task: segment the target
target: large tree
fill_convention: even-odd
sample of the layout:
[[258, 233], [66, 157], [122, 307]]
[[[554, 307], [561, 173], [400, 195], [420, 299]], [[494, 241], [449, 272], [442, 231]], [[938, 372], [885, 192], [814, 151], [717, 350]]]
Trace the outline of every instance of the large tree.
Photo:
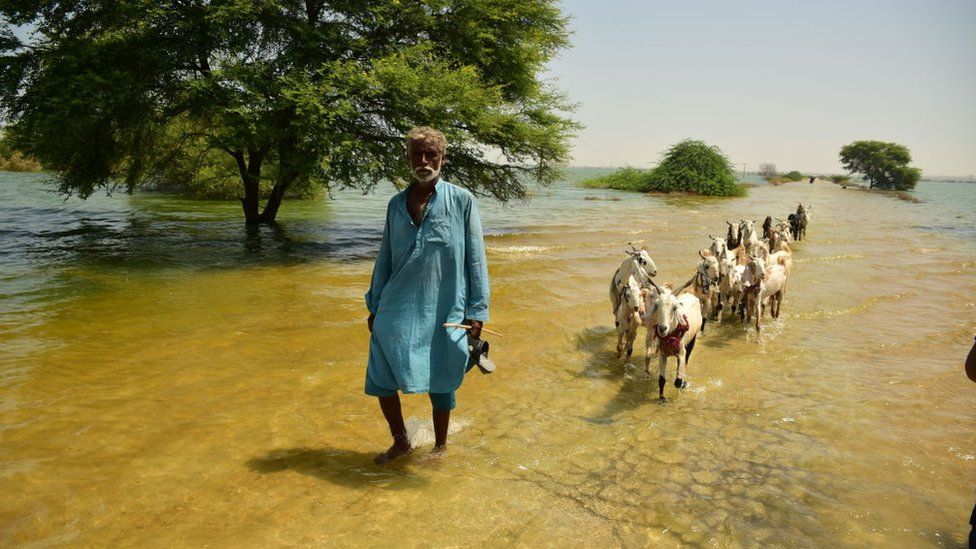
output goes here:
[[870, 188], [874, 188], [902, 190], [910, 190], [914, 188], [921, 176], [921, 170], [907, 165], [912, 161], [910, 151], [904, 146], [896, 143], [876, 141], [856, 141], [843, 147], [840, 152], [840, 159], [844, 168], [850, 172], [862, 174], [869, 182]]
[[[156, 176], [174, 159], [211, 149], [228, 154], [241, 177], [243, 211], [247, 222], [273, 222], [288, 189], [313, 184], [367, 189], [403, 174], [403, 132], [420, 123], [443, 129], [451, 142], [445, 176], [477, 192], [503, 200], [524, 197], [526, 176], [548, 184], [568, 157], [567, 141], [576, 130], [566, 98], [538, 77], [545, 64], [568, 43], [567, 20], [555, 0], [131, 0], [19, 1], [0, 2], [0, 14], [8, 21], [0, 32], [0, 106], [16, 146], [57, 173], [62, 191], [86, 197], [99, 187], [124, 185], [130, 190]], [[262, 211], [258, 197], [261, 178], [272, 179], [274, 186]], [[19, 41], [8, 24], [24, 25], [35, 30], [33, 40]]]

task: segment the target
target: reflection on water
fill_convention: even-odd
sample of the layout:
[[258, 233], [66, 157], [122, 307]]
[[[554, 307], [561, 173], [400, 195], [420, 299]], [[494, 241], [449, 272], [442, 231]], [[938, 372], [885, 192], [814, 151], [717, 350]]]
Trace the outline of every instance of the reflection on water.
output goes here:
[[[378, 196], [343, 195], [336, 201], [288, 202], [277, 227], [243, 228], [237, 204], [181, 200], [148, 194], [63, 201], [45, 192], [33, 174], [0, 176], [0, 493], [0, 545], [354, 545], [404, 542], [419, 545], [496, 543], [560, 545], [577, 538], [587, 545], [848, 546], [961, 546], [974, 496], [976, 389], [960, 371], [976, 325], [976, 219], [965, 206], [974, 202], [976, 186], [922, 182], [919, 205], [819, 183], [752, 188], [747, 199], [659, 198], [562, 186], [537, 191], [528, 206], [482, 206], [493, 286], [492, 324], [507, 337], [493, 341], [495, 375], [470, 374], [461, 390], [447, 459], [425, 459], [431, 443], [428, 402], [423, 395], [403, 399], [410, 432], [421, 448], [387, 469], [371, 465], [371, 455], [386, 447], [388, 435], [374, 401], [362, 395], [367, 340], [363, 299], [389, 193]], [[815, 204], [808, 240], [799, 243], [781, 319], [764, 325], [762, 337], [735, 322], [710, 324], [689, 365], [690, 388], [659, 404], [655, 379], [643, 373], [643, 330], [631, 361], [618, 360], [605, 285], [630, 240], [648, 244], [663, 281], [686, 281], [708, 233], [724, 232], [724, 220], [786, 214], [799, 201]]]

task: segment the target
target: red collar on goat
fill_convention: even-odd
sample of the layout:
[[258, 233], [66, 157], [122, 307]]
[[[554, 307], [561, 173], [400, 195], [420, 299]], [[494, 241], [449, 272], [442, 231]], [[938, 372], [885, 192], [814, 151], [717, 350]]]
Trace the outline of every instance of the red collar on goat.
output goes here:
[[654, 324], [652, 328], [654, 332], [654, 336], [660, 340], [660, 351], [666, 356], [677, 356], [682, 349], [681, 341], [684, 335], [689, 329], [689, 324], [686, 315], [682, 315], [684, 323], [677, 326], [671, 334], [661, 337], [657, 331], [658, 324]]

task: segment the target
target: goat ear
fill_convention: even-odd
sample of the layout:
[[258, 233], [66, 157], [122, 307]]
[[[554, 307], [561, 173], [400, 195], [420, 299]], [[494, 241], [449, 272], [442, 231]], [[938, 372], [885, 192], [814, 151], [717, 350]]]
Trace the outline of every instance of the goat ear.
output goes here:
[[702, 259], [705, 259], [706, 257], [704, 250], [699, 250], [699, 254]]

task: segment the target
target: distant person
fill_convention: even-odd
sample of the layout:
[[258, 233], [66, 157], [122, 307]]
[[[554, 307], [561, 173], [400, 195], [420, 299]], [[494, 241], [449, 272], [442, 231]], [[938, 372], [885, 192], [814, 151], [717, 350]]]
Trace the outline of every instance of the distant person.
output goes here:
[[816, 178], [814, 177], [816, 176], [810, 176], [809, 179], [809, 183], [812, 184], [813, 184]]
[[[460, 386], [468, 366], [468, 336], [478, 339], [489, 312], [489, 283], [482, 228], [476, 203], [472, 193], [439, 178], [446, 159], [446, 138], [441, 132], [429, 127], [417, 127], [406, 135], [406, 153], [414, 182], [389, 201], [383, 235], [366, 300], [369, 316], [367, 321], [371, 336], [365, 387], [366, 394], [377, 397], [393, 438], [392, 446], [373, 460], [379, 465], [409, 453], [413, 448], [406, 432], [398, 393], [428, 393], [431, 402], [436, 454], [445, 451], [451, 411], [456, 405], [455, 392]], [[467, 330], [444, 327], [444, 323], [462, 323], [471, 327]]]
[[[965, 364], [965, 368], [966, 374], [972, 382], [976, 382], [976, 341], [967, 356]], [[976, 507], [975, 505], [970, 518], [971, 529], [969, 536], [969, 549], [976, 549]]]

